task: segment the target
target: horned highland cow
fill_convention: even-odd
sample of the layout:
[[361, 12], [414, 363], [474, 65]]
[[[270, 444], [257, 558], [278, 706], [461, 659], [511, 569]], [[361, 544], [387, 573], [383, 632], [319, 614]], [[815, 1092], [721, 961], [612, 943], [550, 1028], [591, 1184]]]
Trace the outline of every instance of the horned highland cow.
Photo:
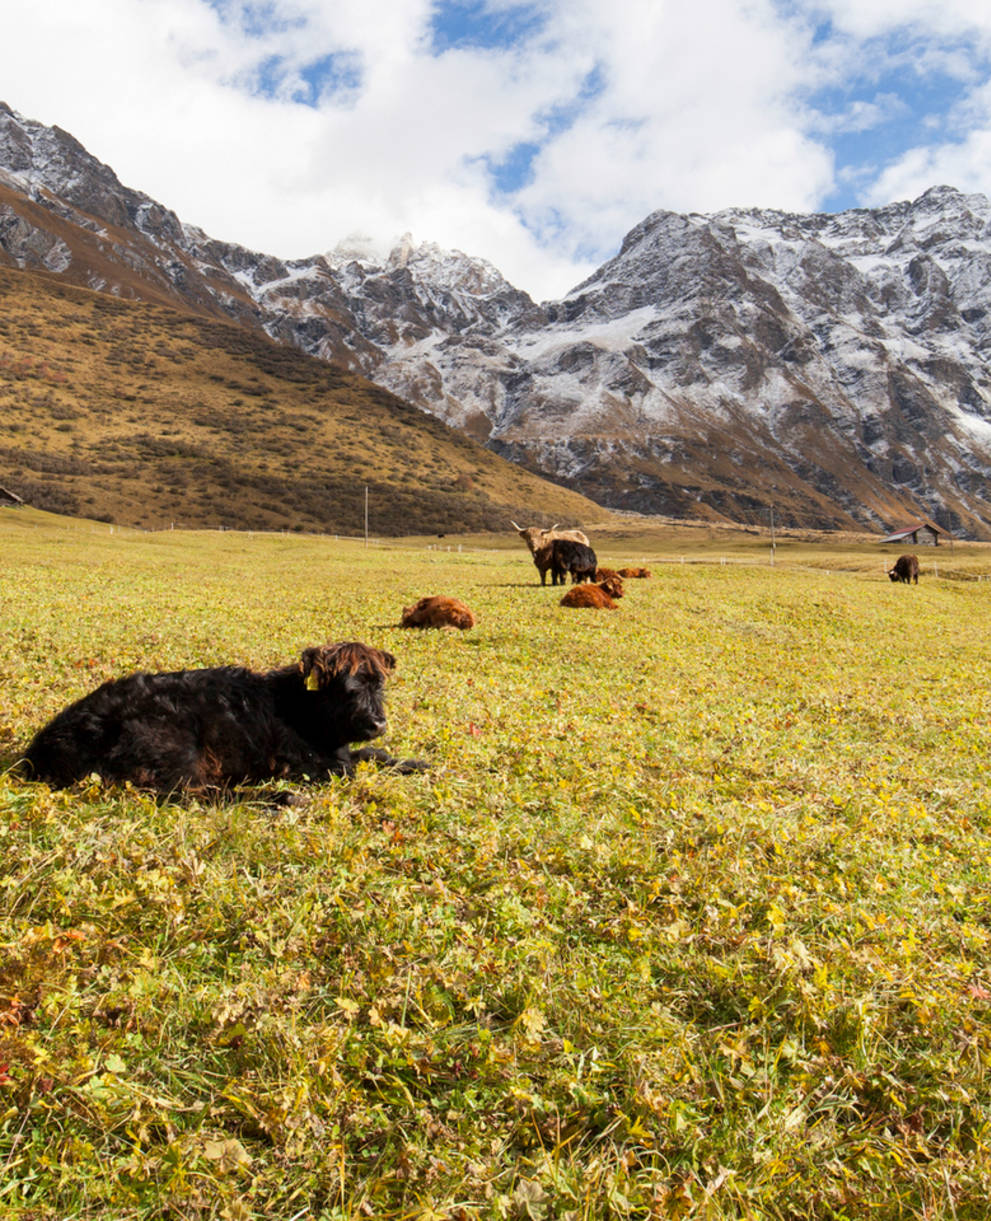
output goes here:
[[196, 793], [221, 793], [235, 786], [278, 779], [319, 781], [331, 774], [350, 774], [360, 760], [375, 761], [406, 773], [424, 768], [422, 761], [394, 759], [385, 752], [369, 747], [352, 750], [349, 743], [373, 740], [385, 731], [384, 685], [396, 666], [393, 655], [358, 642], [342, 642], [306, 649], [298, 662], [262, 674], [234, 666], [163, 673], [138, 673], [107, 682], [67, 707], [37, 733], [24, 756], [32, 777], [62, 788], [95, 773], [109, 783], [128, 783], [166, 795], [181, 789]]
[[557, 537], [588, 545], [589, 540], [583, 532], [577, 529], [571, 530], [559, 530], [557, 524], [549, 529], [534, 527], [521, 528], [513, 521], [511, 523], [526, 543], [533, 557], [535, 565], [539, 571], [542, 585], [546, 584], [546, 574], [551, 568], [552, 563], [551, 544]]

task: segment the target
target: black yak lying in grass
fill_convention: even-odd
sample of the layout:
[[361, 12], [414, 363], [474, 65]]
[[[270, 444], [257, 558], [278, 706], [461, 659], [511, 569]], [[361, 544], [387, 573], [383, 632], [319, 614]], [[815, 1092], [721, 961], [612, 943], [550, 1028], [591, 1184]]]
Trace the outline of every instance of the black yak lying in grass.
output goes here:
[[275, 779], [324, 779], [329, 773], [350, 774], [359, 760], [373, 760], [409, 773], [425, 766], [417, 760], [400, 761], [375, 748], [352, 750], [348, 744], [377, 738], [385, 730], [384, 685], [396, 662], [392, 655], [355, 641], [305, 649], [299, 662], [263, 674], [232, 666], [167, 673], [139, 673], [110, 681], [64, 709], [34, 737], [24, 757], [32, 776], [62, 788], [95, 772], [108, 782], [128, 782], [166, 795], [180, 789], [207, 793]]

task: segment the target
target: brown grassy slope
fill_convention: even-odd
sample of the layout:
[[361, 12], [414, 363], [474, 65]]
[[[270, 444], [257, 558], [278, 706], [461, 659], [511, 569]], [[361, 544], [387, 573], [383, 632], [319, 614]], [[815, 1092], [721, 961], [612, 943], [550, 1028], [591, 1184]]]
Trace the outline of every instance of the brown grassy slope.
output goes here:
[[577, 523], [609, 517], [591, 501], [521, 470], [370, 382], [229, 323], [174, 311], [168, 307], [121, 300], [65, 284], [51, 275], [0, 268], [0, 482], [39, 508], [151, 528], [175, 526], [314, 530], [355, 535], [363, 530], [365, 487], [369, 488], [369, 528], [381, 535], [506, 529], [510, 518]]

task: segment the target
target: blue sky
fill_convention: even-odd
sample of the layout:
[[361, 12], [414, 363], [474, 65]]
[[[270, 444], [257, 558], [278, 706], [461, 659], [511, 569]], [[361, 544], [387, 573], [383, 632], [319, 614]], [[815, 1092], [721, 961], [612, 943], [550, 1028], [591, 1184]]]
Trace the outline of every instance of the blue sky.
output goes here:
[[545, 15], [538, 6], [529, 4], [502, 6], [489, 6], [482, 0], [468, 0], [464, 3], [454, 3], [448, 0], [435, 4], [429, 20], [431, 50], [436, 55], [455, 48], [497, 49], [519, 44], [537, 36], [545, 26]]
[[709, 213], [733, 206], [766, 206], [791, 211], [830, 211], [914, 197], [936, 183], [991, 195], [991, 0], [616, 0], [230, 0], [50, 0], [5, 13], [0, 97], [27, 117], [64, 127], [131, 186], [145, 191], [212, 235], [287, 258], [329, 250], [345, 238], [383, 252], [402, 234], [485, 257], [539, 300], [561, 295], [617, 249], [627, 231], [655, 208]]
[[[972, 127], [965, 110], [976, 86], [986, 85], [991, 71], [987, 48], [957, 37], [934, 39], [919, 25], [906, 25], [864, 42], [860, 50], [859, 63], [839, 80], [811, 93], [808, 101], [822, 116], [822, 136], [834, 159], [834, 184], [822, 202], [822, 210], [833, 211], [880, 200], [871, 190], [885, 168], [895, 167], [911, 149], [961, 144]], [[831, 30], [819, 36], [828, 46]]]

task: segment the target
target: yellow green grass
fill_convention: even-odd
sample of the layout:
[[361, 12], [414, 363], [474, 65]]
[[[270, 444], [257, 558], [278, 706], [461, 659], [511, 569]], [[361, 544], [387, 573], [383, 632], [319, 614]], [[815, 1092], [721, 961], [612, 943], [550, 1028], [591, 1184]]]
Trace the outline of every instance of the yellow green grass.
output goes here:
[[[890, 585], [881, 548], [861, 541], [783, 540], [772, 568], [765, 537], [642, 528], [596, 540], [604, 564], [649, 564], [614, 613], [563, 611], [518, 542], [485, 538], [363, 546], [320, 537], [120, 532], [23, 511], [0, 513], [0, 959], [0, 1217], [26, 1218], [985, 1218], [991, 1184], [991, 968], [988, 628], [990, 549], [925, 552], [919, 587]], [[352, 637], [395, 652], [388, 749], [432, 761], [427, 775], [407, 777], [373, 769], [315, 787], [303, 807], [163, 802], [89, 782], [62, 793], [19, 779], [12, 768], [33, 730], [104, 678], [139, 668], [284, 663], [309, 644]], [[396, 627], [401, 607], [428, 592], [461, 596], [480, 617], [471, 633], [405, 632]]]

